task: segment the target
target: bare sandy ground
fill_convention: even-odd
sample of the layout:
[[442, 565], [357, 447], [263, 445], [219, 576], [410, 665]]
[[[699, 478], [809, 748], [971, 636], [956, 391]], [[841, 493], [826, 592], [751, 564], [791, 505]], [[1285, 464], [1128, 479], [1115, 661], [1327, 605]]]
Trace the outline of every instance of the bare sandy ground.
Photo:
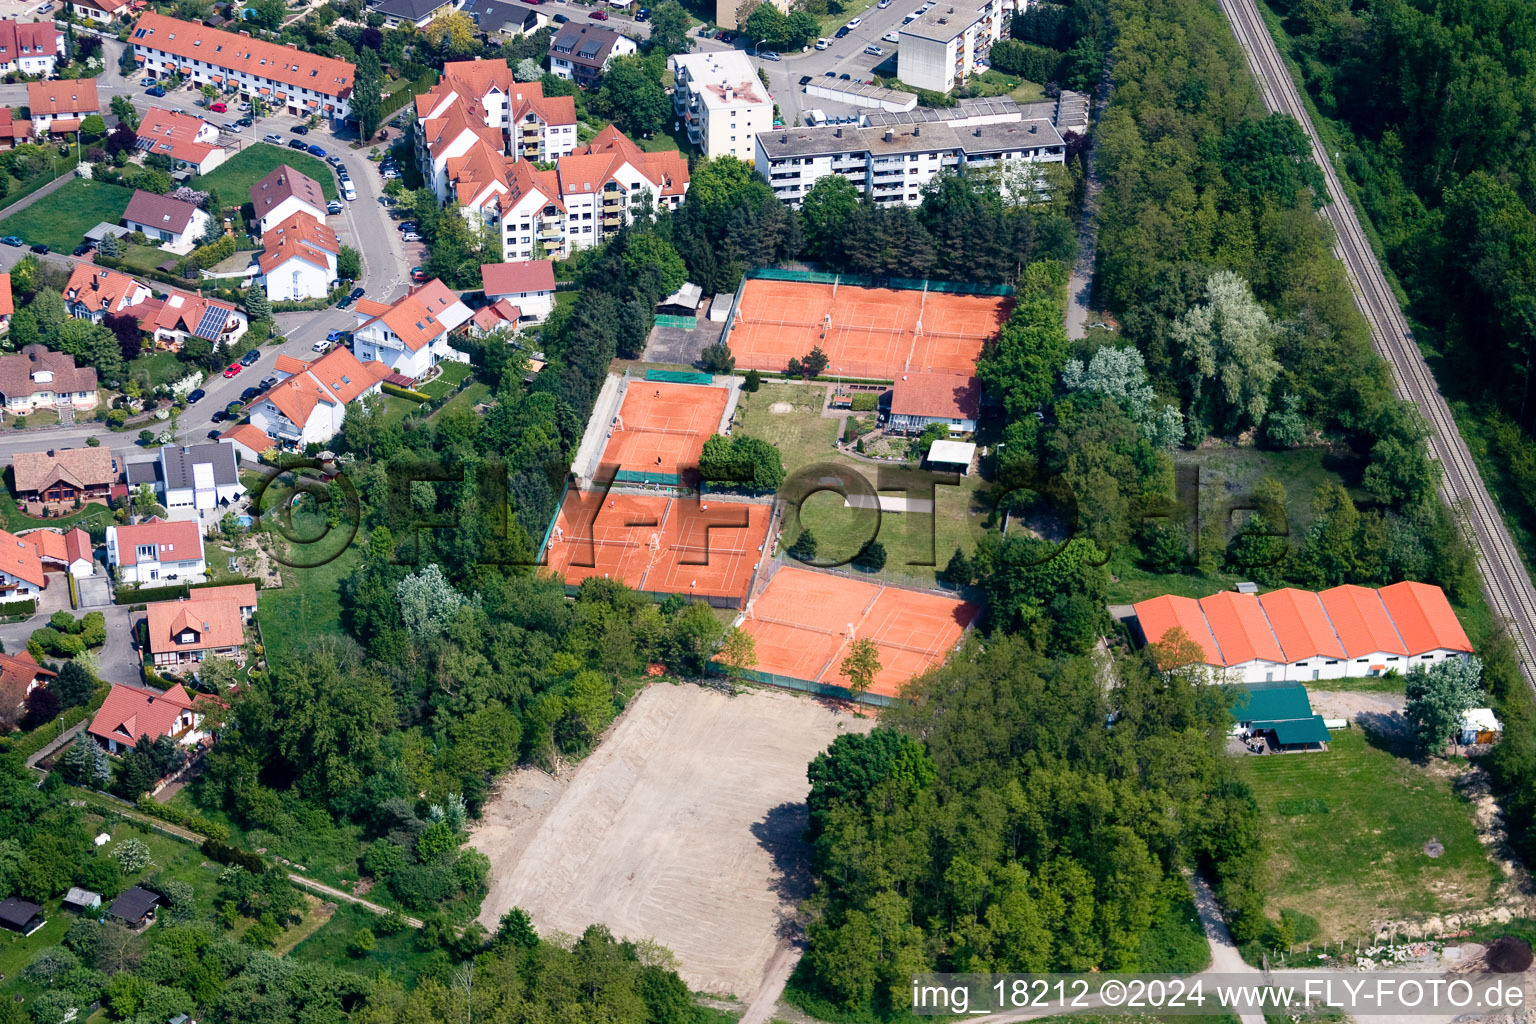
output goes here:
[[752, 691], [733, 698], [698, 686], [656, 683], [638, 695], [596, 751], [560, 779], [528, 768], [510, 777], [490, 803], [470, 842], [492, 859], [491, 886], [479, 920], [490, 930], [512, 905], [528, 911], [540, 933], [580, 933], [589, 923], [605, 923], [617, 937], [654, 938], [677, 954], [682, 976], [693, 989], [749, 999], [757, 992], [793, 916], [794, 904], [806, 894], [805, 804], [807, 763], [842, 731], [867, 731], [874, 724], [808, 698], [774, 691]]

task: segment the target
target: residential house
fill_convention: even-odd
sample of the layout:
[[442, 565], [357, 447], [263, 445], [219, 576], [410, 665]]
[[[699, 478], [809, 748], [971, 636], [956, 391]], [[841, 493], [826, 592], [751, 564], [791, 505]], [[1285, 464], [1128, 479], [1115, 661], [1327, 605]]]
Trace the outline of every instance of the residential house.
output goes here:
[[342, 247], [334, 230], [301, 209], [265, 232], [262, 237], [264, 249], [257, 257], [259, 280], [273, 301], [296, 301], [326, 297], [339, 281], [337, 262]]
[[226, 151], [219, 143], [219, 130], [212, 124], [200, 118], [185, 114], [179, 114], [157, 107], [151, 107], [146, 113], [137, 130], [137, 148], [148, 154], [163, 156], [171, 160], [174, 168], [189, 170], [197, 174], [205, 174], [219, 166], [225, 159]]
[[119, 314], [150, 299], [154, 293], [148, 286], [124, 274], [86, 262], [75, 263], [64, 290], [65, 304], [71, 316], [99, 322], [106, 316]]
[[339, 346], [317, 360], [309, 362], [279, 354], [273, 366], [280, 382], [255, 399], [250, 406], [250, 423], [278, 442], [296, 446], [330, 441], [341, 429], [346, 404], [366, 396], [380, 393], [380, 383], [393, 372], [387, 364], [372, 360], [362, 363], [347, 347]]
[[369, 5], [370, 11], [382, 15], [384, 29], [395, 29], [408, 24], [422, 30], [439, 16], [457, 10], [461, 0], [377, 0]]
[[897, 77], [908, 87], [946, 93], [983, 69], [976, 62], [988, 56], [993, 43], [1010, 36], [1013, 16], [1026, 8], [1026, 0], [941, 0], [930, 5], [922, 16], [900, 27], [897, 49]]
[[274, 447], [274, 441], [259, 428], [250, 423], [243, 423], [224, 432], [219, 439], [232, 444], [238, 460], [244, 461], [257, 462], [261, 453]]
[[1379, 675], [1393, 668], [1405, 673], [1413, 664], [1432, 664], [1452, 658], [1466, 660], [1473, 648], [1441, 588], [1416, 582], [1402, 582], [1375, 590], [1347, 584], [1317, 593], [1288, 588], [1261, 595], [1225, 592], [1198, 600], [1167, 594], [1134, 605], [1138, 627], [1147, 643], [1162, 643], [1177, 629], [1199, 649], [1198, 659], [1217, 678], [1246, 683], [1297, 681]]
[[92, 367], [76, 367], [73, 356], [51, 351], [40, 344], [28, 345], [18, 353], [0, 356], [0, 399], [6, 412], [17, 415], [44, 408], [70, 407], [78, 411], [94, 409], [98, 403], [96, 370]]
[[46, 923], [41, 906], [24, 900], [18, 897], [13, 896], [0, 901], [0, 926], [28, 937], [43, 927]]
[[441, 80], [430, 90], [415, 97], [414, 109], [417, 166], [442, 203], [454, 198], [465, 203], [497, 181], [505, 185], [503, 164], [508, 161], [550, 162], [574, 151], [578, 144], [574, 97], [546, 97], [539, 82], [518, 83], [506, 60], [475, 60], [445, 63]]
[[0, 603], [36, 598], [41, 591], [46, 588], [46, 576], [36, 544], [0, 529]]
[[257, 592], [254, 584], [195, 589], [185, 599], [152, 603], [147, 606], [148, 645], [156, 671], [195, 672], [204, 659], [211, 654], [241, 662], [244, 658], [245, 628], [251, 621], [257, 607]]
[[14, 304], [10, 273], [0, 273], [0, 335], [8, 332], [10, 325], [10, 319], [14, 312]]
[[435, 279], [414, 289], [391, 305], [381, 308], [381, 304], [360, 302], [357, 311], [358, 324], [353, 333], [353, 348], [360, 360], [378, 360], [396, 373], [415, 379], [424, 376], [431, 367], [442, 361], [468, 362], [468, 356], [452, 347], [452, 333], [471, 319], [472, 311], [440, 280]]
[[637, 53], [638, 47], [635, 40], [611, 29], [589, 23], [572, 21], [560, 26], [550, 39], [548, 58], [551, 73], [560, 78], [574, 81], [583, 88], [591, 88], [597, 83], [613, 59]]
[[24, 650], [15, 655], [0, 654], [0, 730], [8, 731], [23, 719], [27, 711], [26, 702], [27, 696], [56, 676], [54, 672], [41, 668], [28, 651]]
[[276, 168], [250, 188], [250, 198], [262, 233], [284, 222], [295, 213], [305, 213], [322, 224], [327, 216], [327, 203], [322, 188], [316, 181], [284, 164]]
[[146, 927], [155, 920], [154, 912], [161, 899], [160, 895], [152, 890], [136, 885], [120, 894], [112, 903], [108, 909], [107, 916], [134, 930], [139, 930]]
[[490, 37], [511, 38], [531, 34], [550, 22], [549, 16], [542, 14], [537, 7], [519, 3], [510, 3], [503, 0], [467, 0], [460, 9], [472, 19], [480, 32]]
[[25, 23], [3, 18], [0, 22], [0, 74], [17, 73], [29, 76], [50, 77], [56, 73], [58, 59], [64, 52], [64, 37], [52, 20]]
[[65, 533], [50, 529], [31, 530], [22, 537], [35, 545], [45, 570], [65, 571], [78, 578], [92, 576], [95, 570], [94, 549], [89, 535], [77, 526]]
[[142, 232], [151, 242], [158, 242], [161, 248], [173, 254], [185, 255], [195, 248], [211, 222], [210, 215], [193, 203], [141, 190], [135, 190], [124, 213], [123, 223], [129, 230]]
[[476, 223], [499, 228], [506, 262], [569, 257], [575, 250], [600, 244], [633, 220], [637, 211], [678, 210], [689, 185], [688, 163], [678, 151], [646, 153], [611, 125], [600, 132], [589, 145], [557, 161], [556, 170], [540, 171], [523, 161], [506, 164], [504, 176], [465, 204], [462, 212]]
[[132, 0], [69, 0], [69, 9], [78, 17], [103, 25], [108, 24], [117, 19], [129, 17], [133, 9]]
[[499, 330], [517, 331], [521, 321], [521, 311], [504, 299], [476, 309], [464, 329], [473, 338], [482, 338]]
[[303, 51], [294, 46], [274, 43], [154, 13], [144, 13], [135, 24], [129, 38], [137, 65], [154, 79], [179, 73], [199, 86], [208, 84], [248, 99], [260, 97], [274, 112], [296, 117], [318, 114], [334, 122], [347, 118], [356, 69], [351, 63]]
[[169, 578], [185, 579], [203, 575], [206, 571], [202, 533], [198, 521], [167, 521], [154, 516], [138, 524], [108, 527], [106, 531], [107, 564], [115, 569], [119, 582], [145, 584]]
[[12, 459], [13, 480], [18, 503], [27, 506], [48, 504], [63, 505], [77, 502], [106, 502], [118, 477], [118, 465], [110, 450], [104, 446], [67, 449], [50, 449], [44, 452], [17, 452]]
[[33, 139], [33, 126], [30, 119], [17, 119], [10, 107], [0, 107], [0, 149], [10, 149], [21, 143], [30, 143]]
[[124, 311], [137, 317], [143, 330], [158, 348], [179, 351], [188, 339], [195, 336], [208, 341], [215, 346], [235, 343], [248, 328], [247, 316], [230, 303], [167, 287], [165, 297], [149, 299]]
[[238, 469], [233, 446], [220, 440], [184, 446], [170, 445], [161, 447], [153, 460], [129, 463], [126, 468], [126, 481], [131, 491], [146, 484], [155, 490], [167, 509], [180, 508], [213, 509], [234, 503], [246, 492], [238, 477]]
[[1025, 117], [1027, 109], [1010, 104], [998, 106], [1008, 112], [996, 119], [972, 119], [961, 109], [948, 121], [891, 122], [862, 127], [828, 125], [770, 130], [757, 135], [755, 166], [786, 205], [797, 206], [816, 181], [831, 174], [841, 176], [878, 204], [919, 206], [923, 188], [944, 170], [1027, 167], [1034, 164], [1065, 163], [1065, 144], [1048, 117]]
[[950, 435], [974, 433], [978, 419], [982, 388], [976, 377], [937, 373], [918, 373], [904, 376], [894, 384], [891, 395], [889, 431], [904, 434], [920, 434], [929, 424], [944, 424]]
[[488, 304], [495, 305], [504, 300], [518, 311], [517, 321], [527, 323], [543, 322], [554, 308], [555, 282], [552, 260], [534, 260], [481, 265], [483, 291]]
[[690, 141], [711, 158], [728, 155], [751, 163], [755, 156], [757, 135], [773, 129], [773, 102], [745, 51], [731, 49], [690, 54], [676, 54], [669, 58], [676, 82], [673, 97], [676, 116], [685, 126]]
[[90, 78], [27, 83], [28, 107], [34, 133], [38, 135], [71, 133], [78, 131], [84, 118], [100, 112], [96, 80]]

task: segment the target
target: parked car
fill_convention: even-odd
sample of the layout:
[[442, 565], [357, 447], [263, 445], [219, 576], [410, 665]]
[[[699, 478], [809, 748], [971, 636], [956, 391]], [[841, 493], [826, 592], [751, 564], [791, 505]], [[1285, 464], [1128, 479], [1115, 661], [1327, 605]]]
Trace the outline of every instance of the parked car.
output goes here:
[[357, 197], [357, 193], [349, 181], [343, 181], [341, 189], [342, 197], [349, 202], [356, 201]]
[[219, 126], [219, 130], [224, 133], [237, 134], [239, 133], [240, 129], [239, 125], [235, 123], [224, 123]]
[[338, 179], [343, 182], [346, 182], [350, 180], [350, 171], [343, 165], [338, 165], [336, 169], [336, 175]]
[[642, 7], [636, 12], [635, 19], [638, 22], [645, 22], [649, 20], [651, 12], [649, 8]]
[[798, 84], [803, 87], [809, 84], [812, 80], [812, 76], [806, 75], [801, 77]]
[[146, 90], [146, 94], [153, 97], [164, 97], [167, 93], [162, 87], [155, 85]]
[[260, 381], [258, 386], [263, 390], [269, 389], [278, 383], [278, 378], [275, 376], [269, 376], [264, 378]]
[[331, 215], [339, 215], [342, 211], [343, 207], [341, 202], [336, 200], [332, 200], [327, 203], [327, 213]]
[[769, 51], [759, 51], [757, 55], [760, 59], [778, 63], [782, 58], [776, 51], [767, 50]]
[[340, 157], [336, 155], [331, 155], [326, 158], [326, 162], [330, 164], [334, 168], [340, 169], [343, 166]]
[[347, 298], [351, 301], [355, 301], [364, 296], [366, 290], [362, 287], [355, 287]]
[[95, 243], [91, 242], [85, 242], [75, 248], [72, 254], [76, 257], [83, 257], [95, 248]]
[[842, 26], [836, 31], [834, 35], [836, 39], [842, 39], [850, 33], [851, 29], [846, 26]]
[[422, 283], [426, 281], [427, 277], [424, 268], [421, 266], [411, 267], [410, 276], [410, 280], [414, 283]]
[[211, 112], [224, 113], [228, 110], [227, 105], [223, 102], [213, 102], [208, 108]]
[[213, 441], [222, 437], [222, 432], [217, 429], [211, 429], [206, 435], [208, 440]]
[[0, 243], [10, 246], [19, 247], [25, 245], [24, 240], [17, 236], [11, 235], [0, 238]]
[[308, 151], [310, 154], [323, 159], [326, 155], [326, 150], [317, 145], [312, 144], [308, 146]]
[[397, 226], [398, 230], [405, 232], [417, 231], [418, 226], [415, 221], [407, 220], [400, 222]]
[[253, 349], [248, 352], [240, 359], [240, 363], [245, 366], [250, 366], [260, 360], [261, 352], [259, 348]]
[[595, 21], [605, 21], [609, 20], [609, 16], [607, 12], [602, 10], [595, 10], [589, 14], [589, 19]]
[[262, 392], [262, 388], [258, 386], [247, 387], [241, 394], [240, 401], [243, 403], [248, 403]]
[[243, 113], [249, 113], [253, 111], [253, 107], [251, 103], [247, 101], [243, 101], [238, 104], [237, 109]]
[[555, 23], [564, 24], [570, 21], [569, 17], [563, 14], [555, 14], [552, 19]]
[[851, 80], [851, 76], [847, 73], [843, 73], [838, 76], [839, 80], [846, 81]]
[[855, 17], [845, 24], [850, 29], [858, 27], [862, 22], [862, 17]]
[[883, 10], [889, 8], [892, 4], [893, 0], [879, 0], [878, 8]]
[[317, 341], [312, 344], [312, 351], [319, 353], [322, 353], [327, 351], [329, 347], [329, 342], [324, 340]]
[[816, 40], [814, 45], [816, 50], [821, 51], [828, 49], [831, 44], [830, 40], [824, 37], [821, 37]]
[[215, 424], [223, 422], [230, 418], [225, 410], [219, 410], [211, 414], [210, 421]]
[[223, 372], [224, 378], [231, 378], [241, 373], [244, 367], [238, 361], [229, 365]]
[[391, 168], [382, 171], [382, 177], [387, 180], [392, 180], [401, 178], [400, 170]]
[[900, 41], [900, 35], [898, 31], [892, 30], [882, 37], [886, 41], [896, 43]]
[[53, 10], [55, 6], [55, 4], [51, 2], [44, 4], [37, 8], [37, 13], [41, 14], [45, 14]]
[[415, 231], [409, 231], [403, 235], [402, 240], [406, 242], [420, 242], [424, 240], [422, 236]]
[[201, 388], [192, 390], [186, 397], [186, 403], [190, 405], [196, 403], [206, 396], [206, 392]]
[[35, 243], [30, 246], [31, 251], [38, 254], [48, 254], [51, 250], [47, 244], [43, 243]]
[[306, 125], [300, 124], [292, 127], [292, 132], [297, 135], [308, 135], [309, 129]]
[[141, 79], [139, 83], [140, 87], [147, 87], [155, 85], [156, 80], [152, 77], [146, 77]]
[[287, 143], [289, 148], [307, 152], [308, 146], [303, 140], [294, 138], [296, 139], [289, 139]]
[[879, 57], [884, 55], [884, 48], [874, 45], [869, 45], [864, 48], [864, 53], [870, 55]]
[[327, 333], [326, 343], [336, 342], [339, 341], [344, 342], [350, 339], [350, 332], [342, 330], [334, 330]]
[[263, 142], [270, 144], [282, 144], [284, 141], [283, 136], [277, 133], [268, 133], [263, 136]]

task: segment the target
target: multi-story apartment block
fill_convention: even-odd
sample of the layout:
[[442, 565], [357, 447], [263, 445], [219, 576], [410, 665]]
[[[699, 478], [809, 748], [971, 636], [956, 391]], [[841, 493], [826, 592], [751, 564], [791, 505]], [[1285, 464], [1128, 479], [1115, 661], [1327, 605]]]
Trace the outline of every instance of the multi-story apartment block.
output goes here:
[[305, 52], [292, 45], [281, 45], [154, 13], [146, 13], [136, 22], [130, 36], [135, 60], [148, 75], [159, 79], [176, 73], [200, 85], [207, 84], [249, 98], [259, 98], [269, 109], [297, 117], [320, 115], [333, 121], [347, 118], [356, 68], [348, 62]]
[[773, 103], [744, 51], [728, 50], [675, 55], [669, 59], [675, 75], [674, 107], [677, 118], [686, 127], [689, 139], [709, 158], [727, 155], [746, 161], [754, 160], [756, 134], [773, 128]]
[[449, 62], [438, 85], [415, 98], [416, 156], [419, 170], [443, 203], [453, 199], [466, 203], [466, 194], [496, 175], [504, 158], [548, 163], [572, 152], [577, 146], [576, 114], [573, 97], [545, 97], [540, 82], [517, 83], [505, 60]]
[[577, 249], [597, 245], [632, 220], [637, 210], [678, 209], [688, 188], [689, 176], [686, 161], [678, 151], [646, 153], [611, 125], [580, 151], [561, 158], [553, 171], [537, 171], [525, 162], [506, 163], [504, 181], [484, 191], [481, 198], [465, 207], [465, 215], [499, 231], [503, 240], [503, 258], [509, 262], [568, 257]]
[[842, 175], [876, 203], [915, 206], [921, 202], [921, 189], [944, 169], [971, 170], [1012, 164], [1065, 163], [1065, 144], [1048, 118], [1024, 118], [1021, 107], [1013, 120], [993, 120], [989, 117], [968, 118], [963, 107], [949, 121], [897, 124], [780, 129], [758, 135], [755, 165], [783, 202], [796, 207], [816, 181], [830, 174]]
[[908, 86], [945, 93], [979, 71], [976, 61], [987, 56], [993, 43], [1010, 35], [1012, 17], [1025, 6], [1021, 0], [939, 0], [924, 15], [901, 27], [898, 55], [898, 78]]

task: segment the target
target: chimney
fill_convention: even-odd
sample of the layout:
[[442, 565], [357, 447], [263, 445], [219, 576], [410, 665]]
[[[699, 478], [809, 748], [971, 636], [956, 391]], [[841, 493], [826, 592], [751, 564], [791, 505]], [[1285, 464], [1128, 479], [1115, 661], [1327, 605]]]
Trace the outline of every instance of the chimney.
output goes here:
[[1038, 125], [1032, 122], [1029, 128], [1030, 134], [1035, 134], [1038, 130]]
[[889, 143], [894, 140], [894, 134], [892, 130], [888, 128], [883, 137], [885, 142]]
[[974, 137], [980, 138], [982, 133], [980, 127], [977, 127], [973, 133]]
[[835, 128], [834, 136], [837, 138], [842, 138], [842, 127]]
[[912, 134], [914, 138], [920, 137], [921, 125], [914, 125], [913, 133]]

